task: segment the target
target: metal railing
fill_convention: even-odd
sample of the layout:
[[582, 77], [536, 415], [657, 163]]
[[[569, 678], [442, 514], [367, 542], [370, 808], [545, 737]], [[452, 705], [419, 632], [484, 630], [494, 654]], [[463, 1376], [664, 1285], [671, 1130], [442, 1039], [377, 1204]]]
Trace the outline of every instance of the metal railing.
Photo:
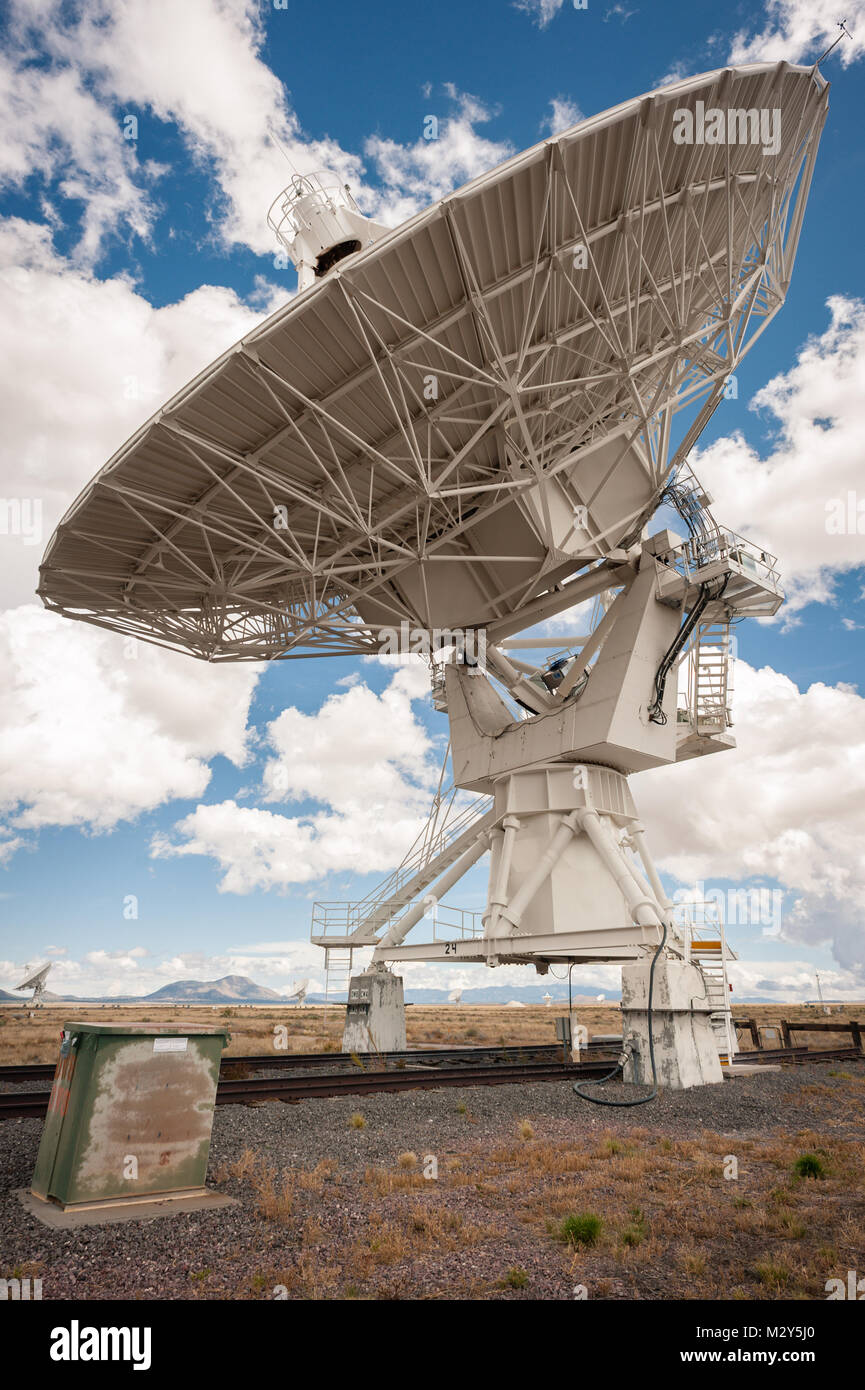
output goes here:
[[[364, 920], [375, 926], [368, 902], [364, 901], [355, 903], [319, 901], [313, 903], [311, 936], [341, 938], [349, 936]], [[432, 928], [432, 940], [472, 939], [483, 935], [482, 913], [432, 901], [428, 911], [421, 920], [430, 924]], [[387, 921], [398, 922], [412, 904], [407, 904], [401, 910], [387, 913]]]
[[700, 583], [701, 572], [721, 561], [729, 560], [741, 570], [752, 575], [760, 584], [776, 589], [780, 588], [780, 575], [777, 565], [777, 558], [758, 545], [735, 533], [721, 528], [695, 540], [687, 540], [682, 544], [658, 555], [658, 559], [690, 582]]
[[348, 187], [332, 175], [323, 172], [304, 175], [296, 174], [273, 202], [267, 214], [267, 224], [284, 245], [289, 246], [298, 232], [311, 224], [299, 206], [307, 198], [315, 198], [330, 211], [335, 212], [337, 208], [344, 207], [359, 213], [359, 208]]
[[[451, 811], [459, 791], [454, 787], [445, 796], [402, 862], [389, 876], [376, 886], [354, 906], [359, 910], [366, 908], [367, 916], [377, 903], [388, 900], [419, 873], [451, 843], [489, 810], [493, 800], [486, 796], [477, 797], [451, 818]], [[442, 828], [435, 829], [437, 821]]]

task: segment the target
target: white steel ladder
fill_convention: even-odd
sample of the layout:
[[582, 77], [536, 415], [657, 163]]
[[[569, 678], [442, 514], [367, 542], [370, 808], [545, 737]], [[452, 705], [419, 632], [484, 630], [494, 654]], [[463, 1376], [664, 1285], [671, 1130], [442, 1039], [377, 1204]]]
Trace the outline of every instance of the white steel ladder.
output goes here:
[[732, 1007], [730, 997], [730, 985], [726, 967], [727, 959], [735, 959], [734, 953], [727, 947], [723, 923], [718, 919], [696, 926], [689, 911], [686, 911], [685, 927], [690, 959], [698, 964], [704, 979], [711, 1011], [710, 1018], [721, 1062], [729, 1065], [738, 1051], [736, 1035], [732, 1020]]
[[713, 622], [699, 625], [692, 652], [690, 706], [696, 733], [722, 731], [730, 724], [730, 672], [731, 638], [729, 622]]
[[351, 947], [325, 947], [325, 1010], [331, 1004], [344, 1002], [348, 994], [348, 988], [352, 970], [353, 952]]

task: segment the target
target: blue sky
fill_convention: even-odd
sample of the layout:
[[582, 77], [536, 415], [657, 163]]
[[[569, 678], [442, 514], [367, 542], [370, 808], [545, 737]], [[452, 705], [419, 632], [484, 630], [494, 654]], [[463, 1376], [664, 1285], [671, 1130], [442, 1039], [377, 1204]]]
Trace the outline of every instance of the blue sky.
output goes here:
[[[359, 897], [397, 861], [428, 794], [446, 723], [425, 700], [425, 673], [347, 659], [214, 670], [143, 647], [133, 657], [115, 639], [43, 613], [33, 600], [36, 566], [56, 520], [97, 468], [173, 392], [295, 290], [294, 274], [277, 268], [264, 213], [290, 172], [269, 131], [303, 171], [328, 167], [349, 180], [365, 212], [391, 224], [550, 132], [665, 82], [744, 59], [814, 60], [838, 31], [801, 1], [706, 8], [682, 4], [480, 0], [472, 5], [275, 5], [156, 0], [139, 6], [87, 0], [43, 12], [27, 2], [7, 5], [2, 63], [0, 294], [8, 368], [2, 386], [6, 441], [0, 497], [39, 503], [40, 539], [7, 525], [0, 537], [3, 725], [0, 729], [0, 987], [13, 987], [26, 963], [55, 958], [54, 988], [64, 993], [144, 992], [181, 975], [209, 978], [234, 970], [281, 989], [305, 974], [323, 980], [319, 954], [307, 942], [312, 900]], [[835, 498], [865, 498], [865, 286], [862, 269], [865, 0], [846, 9], [852, 36], [825, 63], [831, 102], [788, 303], [738, 372], [738, 398], [724, 402], [700, 442], [695, 461], [725, 524], [756, 534], [778, 555], [791, 599], [774, 623], [739, 626], [735, 753], [635, 780], [634, 790], [669, 886], [764, 886], [784, 893], [781, 935], [733, 927], [739, 996], [813, 997], [815, 967], [828, 994], [865, 998], [865, 878], [859, 846], [865, 829], [863, 533], [828, 533], [825, 509]], [[532, 982], [527, 971], [459, 972], [424, 966], [407, 973], [411, 984]], [[385, 721], [399, 733], [397, 757], [380, 758], [367, 729]], [[479, 910], [486, 877], [478, 868], [453, 899]], [[586, 989], [617, 988], [616, 969], [581, 971]], [[363, 817], [364, 786], [397, 811]], [[273, 769], [291, 763], [291, 795], [274, 796]], [[439, 141], [422, 140], [428, 114], [440, 119]]]

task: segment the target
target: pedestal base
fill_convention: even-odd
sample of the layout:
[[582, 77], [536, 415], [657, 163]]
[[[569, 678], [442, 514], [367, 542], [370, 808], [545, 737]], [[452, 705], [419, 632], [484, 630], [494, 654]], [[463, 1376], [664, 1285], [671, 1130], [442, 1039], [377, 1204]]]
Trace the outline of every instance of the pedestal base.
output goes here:
[[[677, 1090], [722, 1082], [723, 1078], [704, 979], [696, 965], [661, 955], [655, 968], [651, 1023], [658, 1088]], [[632, 1055], [625, 1068], [623, 1079], [634, 1084], [651, 1085], [652, 1077], [649, 1043], [648, 989], [651, 957], [622, 968], [622, 1020], [625, 1045], [631, 1044]]]
[[238, 1204], [238, 1199], [204, 1188], [192, 1191], [167, 1194], [153, 1194], [148, 1197], [111, 1201], [65, 1205], [46, 1200], [26, 1189], [19, 1189], [17, 1195], [25, 1210], [46, 1226], [61, 1230], [72, 1229], [85, 1226], [145, 1220], [209, 1210]]
[[406, 1050], [405, 1012], [402, 978], [386, 970], [373, 969], [351, 979], [342, 1047], [343, 1053], [402, 1051]]

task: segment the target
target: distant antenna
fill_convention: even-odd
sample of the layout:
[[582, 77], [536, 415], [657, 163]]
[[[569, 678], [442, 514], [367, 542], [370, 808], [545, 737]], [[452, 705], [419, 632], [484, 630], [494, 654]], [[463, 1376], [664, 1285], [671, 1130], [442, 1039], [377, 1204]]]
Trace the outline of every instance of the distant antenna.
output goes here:
[[15, 987], [16, 990], [34, 989], [31, 999], [24, 1006], [42, 1007], [42, 996], [45, 991], [45, 981], [53, 962], [49, 962], [32, 974], [28, 975], [22, 983]]
[[447, 1001], [456, 1005], [460, 1004], [462, 996], [462, 988], [456, 988], [449, 993]]
[[548, 992], [542, 997], [546, 1007], [549, 1008], [552, 1002], [552, 997]]
[[288, 996], [288, 1000], [296, 1000], [298, 1005], [303, 1005], [307, 994], [310, 982], [308, 978], [301, 981]]
[[844, 36], [852, 40], [852, 36], [846, 28], [846, 21], [841, 21], [838, 25], [842, 32], [838, 37], [814, 64], [815, 70], [841, 41]]

